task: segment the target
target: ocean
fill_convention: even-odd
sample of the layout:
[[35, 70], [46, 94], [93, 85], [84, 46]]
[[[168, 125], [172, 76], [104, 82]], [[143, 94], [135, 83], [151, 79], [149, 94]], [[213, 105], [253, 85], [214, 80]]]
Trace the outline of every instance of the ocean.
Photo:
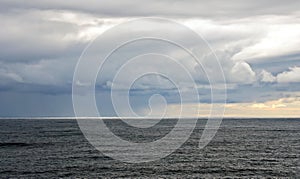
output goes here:
[[[157, 161], [147, 163], [131, 164], [118, 161], [105, 156], [91, 145], [85, 138], [74, 119], [41, 119], [0, 119], [0, 178], [93, 178], [97, 177], [106, 178], [191, 178], [229, 178], [236, 177], [253, 178], [272, 177], [295, 178], [300, 177], [300, 119], [224, 119], [214, 139], [203, 149], [198, 149], [198, 143], [205, 123], [204, 119], [199, 119], [196, 128], [188, 140], [178, 149], [168, 156]], [[176, 119], [165, 119], [158, 126], [145, 131], [135, 130], [136, 134], [128, 131], [126, 126], [118, 120], [108, 120], [104, 121], [112, 127], [112, 131], [124, 139], [139, 142], [147, 142], [158, 139], [170, 131], [176, 122]]]

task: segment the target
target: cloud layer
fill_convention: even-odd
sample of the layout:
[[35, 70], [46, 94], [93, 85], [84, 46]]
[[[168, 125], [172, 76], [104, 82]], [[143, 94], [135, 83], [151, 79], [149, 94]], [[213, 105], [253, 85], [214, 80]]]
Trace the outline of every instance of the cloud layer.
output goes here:
[[[227, 103], [263, 103], [281, 98], [293, 97], [297, 99], [297, 93], [300, 89], [300, 27], [300, 1], [269, 1], [265, 0], [253, 2], [229, 1], [224, 2], [210, 1], [145, 1], [124, 1], [120, 4], [115, 1], [89, 1], [89, 3], [79, 0], [70, 2], [54, 1], [42, 1], [32, 0], [24, 2], [12, 0], [2, 0], [0, 4], [0, 66], [0, 91], [1, 101], [0, 116], [33, 116], [37, 115], [52, 116], [73, 115], [71, 96], [71, 88], [74, 69], [81, 53], [91, 40], [117, 24], [139, 17], [152, 16], [169, 18], [187, 26], [205, 38], [215, 52], [220, 61], [227, 82], [228, 92]], [[139, 80], [132, 89], [132, 105], [138, 111], [142, 111], [147, 108], [149, 95], [155, 91], [165, 96], [172, 105], [178, 103], [178, 95], [169, 83], [158, 77], [149, 76]], [[177, 50], [171, 52], [176, 55], [178, 62], [183, 62], [197, 82], [197, 89], [201, 97], [201, 102], [210, 102], [210, 91], [207, 79], [200, 67]], [[141, 68], [139, 64], [124, 72], [130, 74], [133, 70], [137, 71], [160, 67], [168, 74], [172, 76], [180, 83], [180, 87], [188, 90], [191, 86], [166, 59], [153, 60], [149, 57]], [[109, 66], [107, 71], [97, 83], [97, 88], [99, 95], [99, 102], [110, 103], [106, 95], [111, 86], [114, 68], [121, 64], [116, 63]], [[213, 54], [204, 54], [203, 62], [207, 67], [206, 71], [213, 77], [217, 78], [216, 64], [210, 59], [214, 58]], [[126, 74], [118, 83], [121, 89], [122, 83], [126, 83]], [[192, 48], [199, 48], [194, 44], [190, 44]], [[107, 108], [107, 115], [113, 115]], [[145, 46], [134, 47], [142, 50]], [[111, 37], [111, 39], [118, 39], [123, 37]], [[178, 35], [177, 39], [185, 38]], [[132, 32], [138, 29], [128, 29]], [[146, 48], [155, 48], [150, 45]], [[109, 37], [106, 43], [110, 43]], [[147, 91], [150, 87], [155, 88]], [[196, 103], [200, 101], [189, 101]]]

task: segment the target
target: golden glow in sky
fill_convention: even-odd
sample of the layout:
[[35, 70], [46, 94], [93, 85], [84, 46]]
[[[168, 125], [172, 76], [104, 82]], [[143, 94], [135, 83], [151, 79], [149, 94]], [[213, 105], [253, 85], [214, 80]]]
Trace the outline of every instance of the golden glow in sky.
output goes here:
[[[299, 117], [300, 115], [300, 97], [291, 97], [289, 98], [282, 98], [277, 100], [273, 100], [261, 103], [254, 102], [252, 103], [233, 103], [225, 104], [225, 110], [224, 117], [257, 117], [261, 118], [266, 117], [288, 117], [286, 118]], [[201, 117], [205, 117], [209, 116], [210, 104], [184, 104], [185, 112], [182, 116], [190, 117], [194, 117], [196, 116]], [[171, 117], [175, 117], [180, 115], [179, 113], [180, 109], [180, 105], [168, 105], [166, 112], [166, 116]], [[199, 111], [198, 115], [194, 113], [194, 112], [197, 107]], [[220, 106], [222, 104], [215, 104]], [[191, 110], [185, 110], [189, 108]]]

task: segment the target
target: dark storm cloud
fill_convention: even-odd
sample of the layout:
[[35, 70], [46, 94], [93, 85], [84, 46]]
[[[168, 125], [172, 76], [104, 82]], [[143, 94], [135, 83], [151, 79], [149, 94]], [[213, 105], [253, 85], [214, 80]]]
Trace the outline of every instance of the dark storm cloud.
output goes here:
[[0, 117], [7, 117], [9, 116], [14, 117], [18, 116], [21, 117], [28, 116], [26, 117], [43, 116], [74, 116], [72, 105], [72, 98], [70, 94], [52, 95], [48, 95], [37, 93], [23, 93], [11, 91], [6, 91], [4, 92], [0, 92], [0, 100], [1, 98], [0, 107]]

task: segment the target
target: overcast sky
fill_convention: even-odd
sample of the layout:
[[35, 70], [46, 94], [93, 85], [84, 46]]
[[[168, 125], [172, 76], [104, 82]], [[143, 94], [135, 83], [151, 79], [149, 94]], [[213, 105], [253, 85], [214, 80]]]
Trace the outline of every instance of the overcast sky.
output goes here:
[[[153, 0], [149, 1], [145, 0], [103, 1], [88, 1], [76, 0], [70, 1], [46, 0], [42, 1], [38, 0], [19, 1], [13, 0], [0, 0], [0, 116], [74, 116], [72, 101], [72, 85], [74, 69], [82, 52], [89, 42], [107, 30], [117, 25], [139, 17], [160, 17], [172, 20], [188, 27], [205, 38], [215, 52], [221, 63], [227, 83], [228, 91], [226, 110], [226, 116], [291, 116], [300, 116], [300, 9], [300, 1], [291, 0], [281, 1], [277, 0], [243, 1], [236, 0], [226, 1], [199, 1], [193, 0], [187, 1], [167, 0], [163, 1]], [[167, 98], [169, 116], [175, 115], [179, 104], [178, 95], [167, 82], [152, 76], [148, 76], [135, 86], [131, 94], [133, 107], [139, 113], [147, 113], [148, 107], [148, 100], [153, 91], [144, 90], [152, 87]], [[104, 72], [103, 77], [96, 82], [97, 102], [101, 106], [105, 116], [114, 116], [106, 89], [110, 87], [113, 65]], [[190, 108], [197, 107], [200, 101], [203, 103], [203, 115], [207, 114], [207, 105], [209, 101], [209, 90], [204, 79], [200, 79], [197, 83], [200, 100], [188, 100], [185, 105]], [[150, 68], [152, 64], [166, 70], [168, 74], [176, 76], [177, 72], [176, 68], [166, 62], [152, 60], [145, 58], [144, 63], [134, 68], [138, 71], [139, 67]], [[120, 83], [126, 82], [126, 75], [133, 71], [128, 69]], [[176, 79], [184, 84], [185, 78], [178, 74]], [[188, 63], [188, 59], [178, 55], [178, 59]], [[195, 116], [193, 112], [187, 112], [185, 116]], [[217, 72], [213, 66], [209, 71]], [[207, 54], [207, 63], [211, 57]], [[192, 66], [194, 70], [198, 66]], [[193, 75], [197, 76], [196, 70]], [[105, 42], [110, 43], [109, 39]]]

